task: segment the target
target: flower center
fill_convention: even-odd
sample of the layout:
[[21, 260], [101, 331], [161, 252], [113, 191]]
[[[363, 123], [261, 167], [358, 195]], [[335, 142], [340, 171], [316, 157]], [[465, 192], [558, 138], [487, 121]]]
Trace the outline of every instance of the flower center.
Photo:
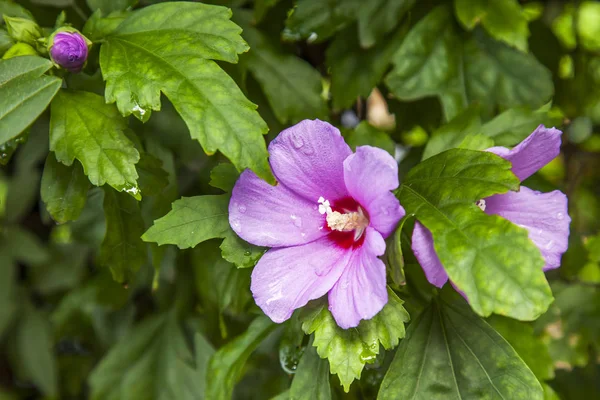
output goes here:
[[327, 214], [326, 219], [327, 225], [332, 231], [345, 232], [354, 232], [353, 240], [358, 241], [363, 235], [365, 230], [369, 224], [369, 220], [361, 206], [357, 204], [352, 204], [356, 210], [349, 209], [342, 206], [339, 209], [340, 211], [332, 209], [330, 202], [322, 197], [318, 198], [319, 208], [319, 212], [322, 214]]

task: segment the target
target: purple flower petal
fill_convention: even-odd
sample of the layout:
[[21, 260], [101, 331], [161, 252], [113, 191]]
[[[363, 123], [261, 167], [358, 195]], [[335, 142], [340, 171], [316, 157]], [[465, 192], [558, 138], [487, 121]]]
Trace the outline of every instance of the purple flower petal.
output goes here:
[[356, 149], [356, 153], [348, 156], [344, 162], [344, 178], [345, 184], [351, 196], [365, 208], [369, 215], [371, 225], [385, 237], [392, 233], [398, 222], [406, 214], [397, 199], [390, 191], [395, 189], [399, 186], [398, 175], [398, 165], [388, 152], [378, 148], [369, 146], [361, 146]]
[[384, 307], [388, 300], [386, 285], [386, 269], [384, 264], [377, 256], [383, 255], [385, 248], [385, 243], [381, 235], [375, 229], [367, 228], [364, 245], [353, 252], [352, 258], [341, 276], [328, 295], [330, 309], [337, 323], [341, 328], [346, 329], [358, 326], [360, 320], [372, 318]]
[[50, 50], [50, 55], [54, 62], [64, 68], [75, 73], [80, 72], [86, 62], [88, 54], [88, 46], [83, 36], [76, 32], [59, 32], [54, 36], [52, 46]]
[[422, 268], [429, 282], [435, 286], [441, 288], [448, 280], [448, 276], [441, 263], [435, 251], [433, 239], [431, 232], [423, 225], [416, 220], [413, 232], [411, 246], [413, 250], [414, 254]]
[[546, 262], [544, 270], [559, 268], [562, 254], [567, 250], [568, 244], [570, 218], [568, 214], [567, 198], [561, 191], [555, 191], [548, 193], [541, 193], [522, 186], [519, 192], [510, 192], [503, 194], [495, 195], [485, 199], [486, 205], [485, 212], [489, 214], [496, 214], [528, 230], [530, 239], [538, 246]]
[[308, 301], [319, 298], [327, 293], [338, 280], [352, 255], [352, 252], [334, 245], [328, 238], [323, 238], [301, 246], [270, 249], [259, 261], [252, 272], [251, 283], [251, 290], [257, 305], [275, 322], [279, 323], [288, 319], [292, 314], [294, 310], [305, 305]]
[[559, 155], [560, 151], [562, 131], [552, 128], [546, 128], [541, 124], [534, 132], [511, 150], [504, 147], [493, 147], [486, 150], [512, 162], [512, 172], [522, 181], [532, 175]]
[[326, 224], [325, 217], [318, 212], [317, 201], [311, 202], [299, 196], [284, 185], [280, 183], [275, 186], [270, 185], [256, 176], [252, 171], [246, 170], [241, 175], [234, 187], [229, 206], [229, 222], [235, 232], [242, 238], [252, 244], [270, 247], [292, 246], [308, 243], [326, 235], [328, 231], [323, 228]]
[[343, 177], [343, 161], [352, 153], [350, 148], [345, 142], [338, 129], [326, 122], [318, 120], [305, 120], [281, 132], [269, 145], [270, 163], [276, 178], [299, 195], [316, 204], [319, 198], [322, 197], [331, 202], [348, 196]]

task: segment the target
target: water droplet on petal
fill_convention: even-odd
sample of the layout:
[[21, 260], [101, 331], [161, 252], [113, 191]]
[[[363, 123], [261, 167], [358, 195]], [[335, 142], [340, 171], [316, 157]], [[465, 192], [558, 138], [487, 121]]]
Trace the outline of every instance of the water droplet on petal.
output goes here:
[[291, 137], [292, 144], [294, 148], [299, 149], [303, 147], [304, 146], [304, 142], [302, 138], [296, 134], [292, 134]]
[[245, 213], [247, 208], [246, 207], [245, 205], [241, 205], [238, 207], [238, 211], [241, 213]]
[[554, 243], [555, 242], [551, 240], [551, 242], [550, 240], [546, 246], [545, 245], [546, 250], [548, 250], [552, 249]]
[[299, 217], [294, 220], [294, 225], [299, 228], [303, 227], [302, 226], [302, 219]]
[[559, 220], [563, 220], [564, 218], [564, 214], [560, 212], [558, 214], [557, 212], [556, 218]]

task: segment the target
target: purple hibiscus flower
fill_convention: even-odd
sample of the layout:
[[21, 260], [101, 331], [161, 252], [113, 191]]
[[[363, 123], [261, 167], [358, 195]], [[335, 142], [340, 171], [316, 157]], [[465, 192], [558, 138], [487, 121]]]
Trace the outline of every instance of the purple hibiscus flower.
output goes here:
[[64, 31], [55, 33], [50, 51], [52, 59], [55, 63], [71, 72], [76, 73], [80, 72], [86, 62], [88, 54], [88, 44], [83, 36], [77, 32], [68, 32]]
[[[526, 229], [529, 233], [529, 237], [540, 250], [545, 261], [544, 271], [559, 267], [562, 254], [567, 250], [570, 219], [568, 213], [566, 196], [558, 190], [548, 193], [543, 193], [521, 186], [519, 192], [511, 192], [496, 195], [480, 200], [477, 205], [488, 214], [496, 214]], [[562, 131], [552, 128], [548, 129], [541, 124], [532, 134], [511, 150], [503, 147], [494, 147], [487, 150], [504, 158], [512, 163], [512, 172], [522, 181], [530, 176], [559, 155]], [[414, 228], [412, 239], [412, 248], [430, 283], [441, 288], [449, 279], [435, 251], [433, 239], [429, 230], [417, 221]]]
[[252, 273], [251, 288], [256, 303], [274, 322], [282, 322], [290, 317], [294, 310], [305, 305], [308, 301], [328, 294], [329, 307], [338, 325], [343, 328], [356, 327], [362, 319], [369, 319], [379, 312], [387, 302], [386, 271], [384, 264], [379, 258], [385, 251], [384, 238], [391, 234], [405, 212], [391, 191], [399, 186], [397, 164], [387, 152], [375, 147], [361, 146], [353, 153], [337, 129], [328, 123], [317, 120], [305, 120], [283, 131], [269, 144], [270, 164], [278, 183], [274, 187], [261, 180], [250, 170], [243, 171], [234, 188], [229, 206], [229, 220], [233, 229], [241, 238], [255, 245], [271, 247], [258, 262]]

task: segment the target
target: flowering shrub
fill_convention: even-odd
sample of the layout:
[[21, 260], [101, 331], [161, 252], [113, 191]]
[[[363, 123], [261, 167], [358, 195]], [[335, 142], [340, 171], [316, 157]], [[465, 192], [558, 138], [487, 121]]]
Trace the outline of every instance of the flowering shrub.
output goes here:
[[440, 0], [220, 0], [199, 2], [146, 0], [0, 0], [0, 381], [0, 399], [184, 400], [189, 399], [577, 399], [598, 397], [600, 334], [600, 133], [600, 3], [594, 1]]

